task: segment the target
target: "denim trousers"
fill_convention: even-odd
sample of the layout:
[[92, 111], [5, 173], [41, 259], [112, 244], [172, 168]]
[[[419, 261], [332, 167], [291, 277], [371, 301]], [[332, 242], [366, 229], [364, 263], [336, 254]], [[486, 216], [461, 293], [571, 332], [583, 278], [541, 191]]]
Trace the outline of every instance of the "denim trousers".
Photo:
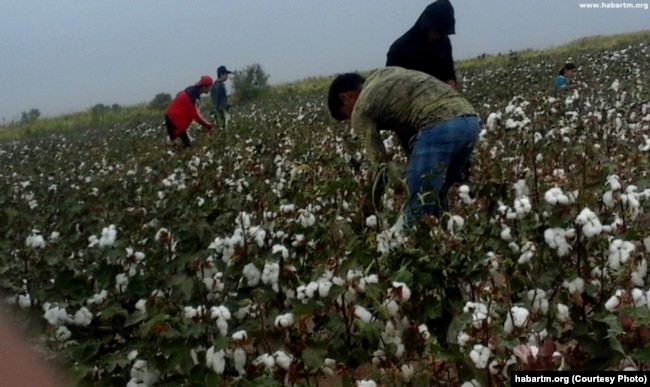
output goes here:
[[439, 217], [443, 211], [448, 210], [448, 203], [447, 194], [450, 187], [461, 181], [461, 175], [464, 165], [468, 162], [475, 143], [478, 139], [480, 128], [479, 118], [475, 115], [463, 115], [420, 130], [415, 137], [406, 170], [406, 180], [409, 191], [409, 197], [406, 202], [404, 212], [406, 225], [411, 226], [416, 219], [424, 215], [433, 215]]

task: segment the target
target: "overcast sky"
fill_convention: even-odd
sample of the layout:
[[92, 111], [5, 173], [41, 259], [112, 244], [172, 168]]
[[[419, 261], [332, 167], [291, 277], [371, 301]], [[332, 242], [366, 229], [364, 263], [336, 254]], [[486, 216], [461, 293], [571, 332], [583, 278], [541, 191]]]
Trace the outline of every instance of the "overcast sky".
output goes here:
[[[356, 70], [368, 70], [384, 66], [386, 52], [391, 43], [412, 25], [430, 0], [1, 0], [0, 6], [0, 120], [19, 119], [21, 112], [37, 107], [44, 116], [80, 111], [99, 103], [126, 105], [149, 101], [160, 91], [173, 94], [196, 81], [203, 74], [215, 75], [216, 68], [223, 63], [232, 71], [259, 62], [274, 84], [297, 80], [310, 76], [327, 75]], [[473, 58], [483, 53], [496, 53], [529, 48], [544, 48], [562, 44], [581, 37], [637, 31], [650, 28], [650, 9], [580, 9], [581, 0], [452, 0], [456, 16], [456, 35], [452, 36], [455, 59]]]

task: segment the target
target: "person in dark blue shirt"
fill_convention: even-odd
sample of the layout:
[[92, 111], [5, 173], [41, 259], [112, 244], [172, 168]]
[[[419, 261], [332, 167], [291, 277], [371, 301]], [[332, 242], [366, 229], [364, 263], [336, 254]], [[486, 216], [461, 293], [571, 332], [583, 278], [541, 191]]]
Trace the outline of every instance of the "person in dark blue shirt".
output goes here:
[[225, 130], [230, 119], [230, 116], [228, 111], [231, 105], [228, 101], [228, 97], [225, 83], [232, 72], [228, 70], [225, 66], [220, 66], [217, 70], [217, 78], [211, 88], [210, 95], [214, 110], [213, 114], [218, 127]]
[[455, 25], [454, 10], [449, 0], [438, 0], [426, 7], [414, 25], [391, 45], [387, 54], [386, 66], [397, 66], [426, 73], [433, 76], [455, 88], [457, 86], [457, 82], [453, 59], [451, 42], [448, 36], [455, 34]]

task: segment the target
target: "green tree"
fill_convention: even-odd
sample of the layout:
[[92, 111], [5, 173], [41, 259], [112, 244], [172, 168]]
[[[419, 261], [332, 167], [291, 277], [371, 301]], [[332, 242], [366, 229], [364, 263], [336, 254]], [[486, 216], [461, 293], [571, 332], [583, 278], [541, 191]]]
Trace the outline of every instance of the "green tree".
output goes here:
[[27, 112], [23, 111], [21, 115], [21, 123], [30, 123], [36, 121], [40, 116], [40, 110], [38, 109], [33, 108]]
[[170, 94], [166, 93], [158, 93], [150, 103], [149, 106], [151, 109], [158, 110], [164, 110], [169, 104], [172, 100], [172, 98]]
[[269, 75], [266, 74], [260, 64], [255, 63], [240, 70], [234, 71], [232, 75], [232, 81], [236, 99], [241, 102], [251, 101], [259, 97], [269, 89], [268, 81]]

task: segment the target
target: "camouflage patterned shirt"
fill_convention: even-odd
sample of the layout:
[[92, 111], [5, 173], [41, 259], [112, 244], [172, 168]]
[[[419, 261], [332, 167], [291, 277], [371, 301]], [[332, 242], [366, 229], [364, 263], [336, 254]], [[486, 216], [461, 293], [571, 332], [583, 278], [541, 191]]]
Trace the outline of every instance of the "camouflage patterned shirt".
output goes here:
[[435, 78], [419, 71], [408, 70], [398, 67], [387, 67], [377, 71], [367, 78], [359, 95], [351, 116], [351, 124], [364, 141], [369, 159], [375, 162], [387, 162], [387, 154], [380, 134], [380, 130], [389, 130], [395, 133], [406, 153], [410, 155], [411, 142], [418, 130], [423, 129], [462, 115], [477, 114], [473, 106], [451, 87]]

